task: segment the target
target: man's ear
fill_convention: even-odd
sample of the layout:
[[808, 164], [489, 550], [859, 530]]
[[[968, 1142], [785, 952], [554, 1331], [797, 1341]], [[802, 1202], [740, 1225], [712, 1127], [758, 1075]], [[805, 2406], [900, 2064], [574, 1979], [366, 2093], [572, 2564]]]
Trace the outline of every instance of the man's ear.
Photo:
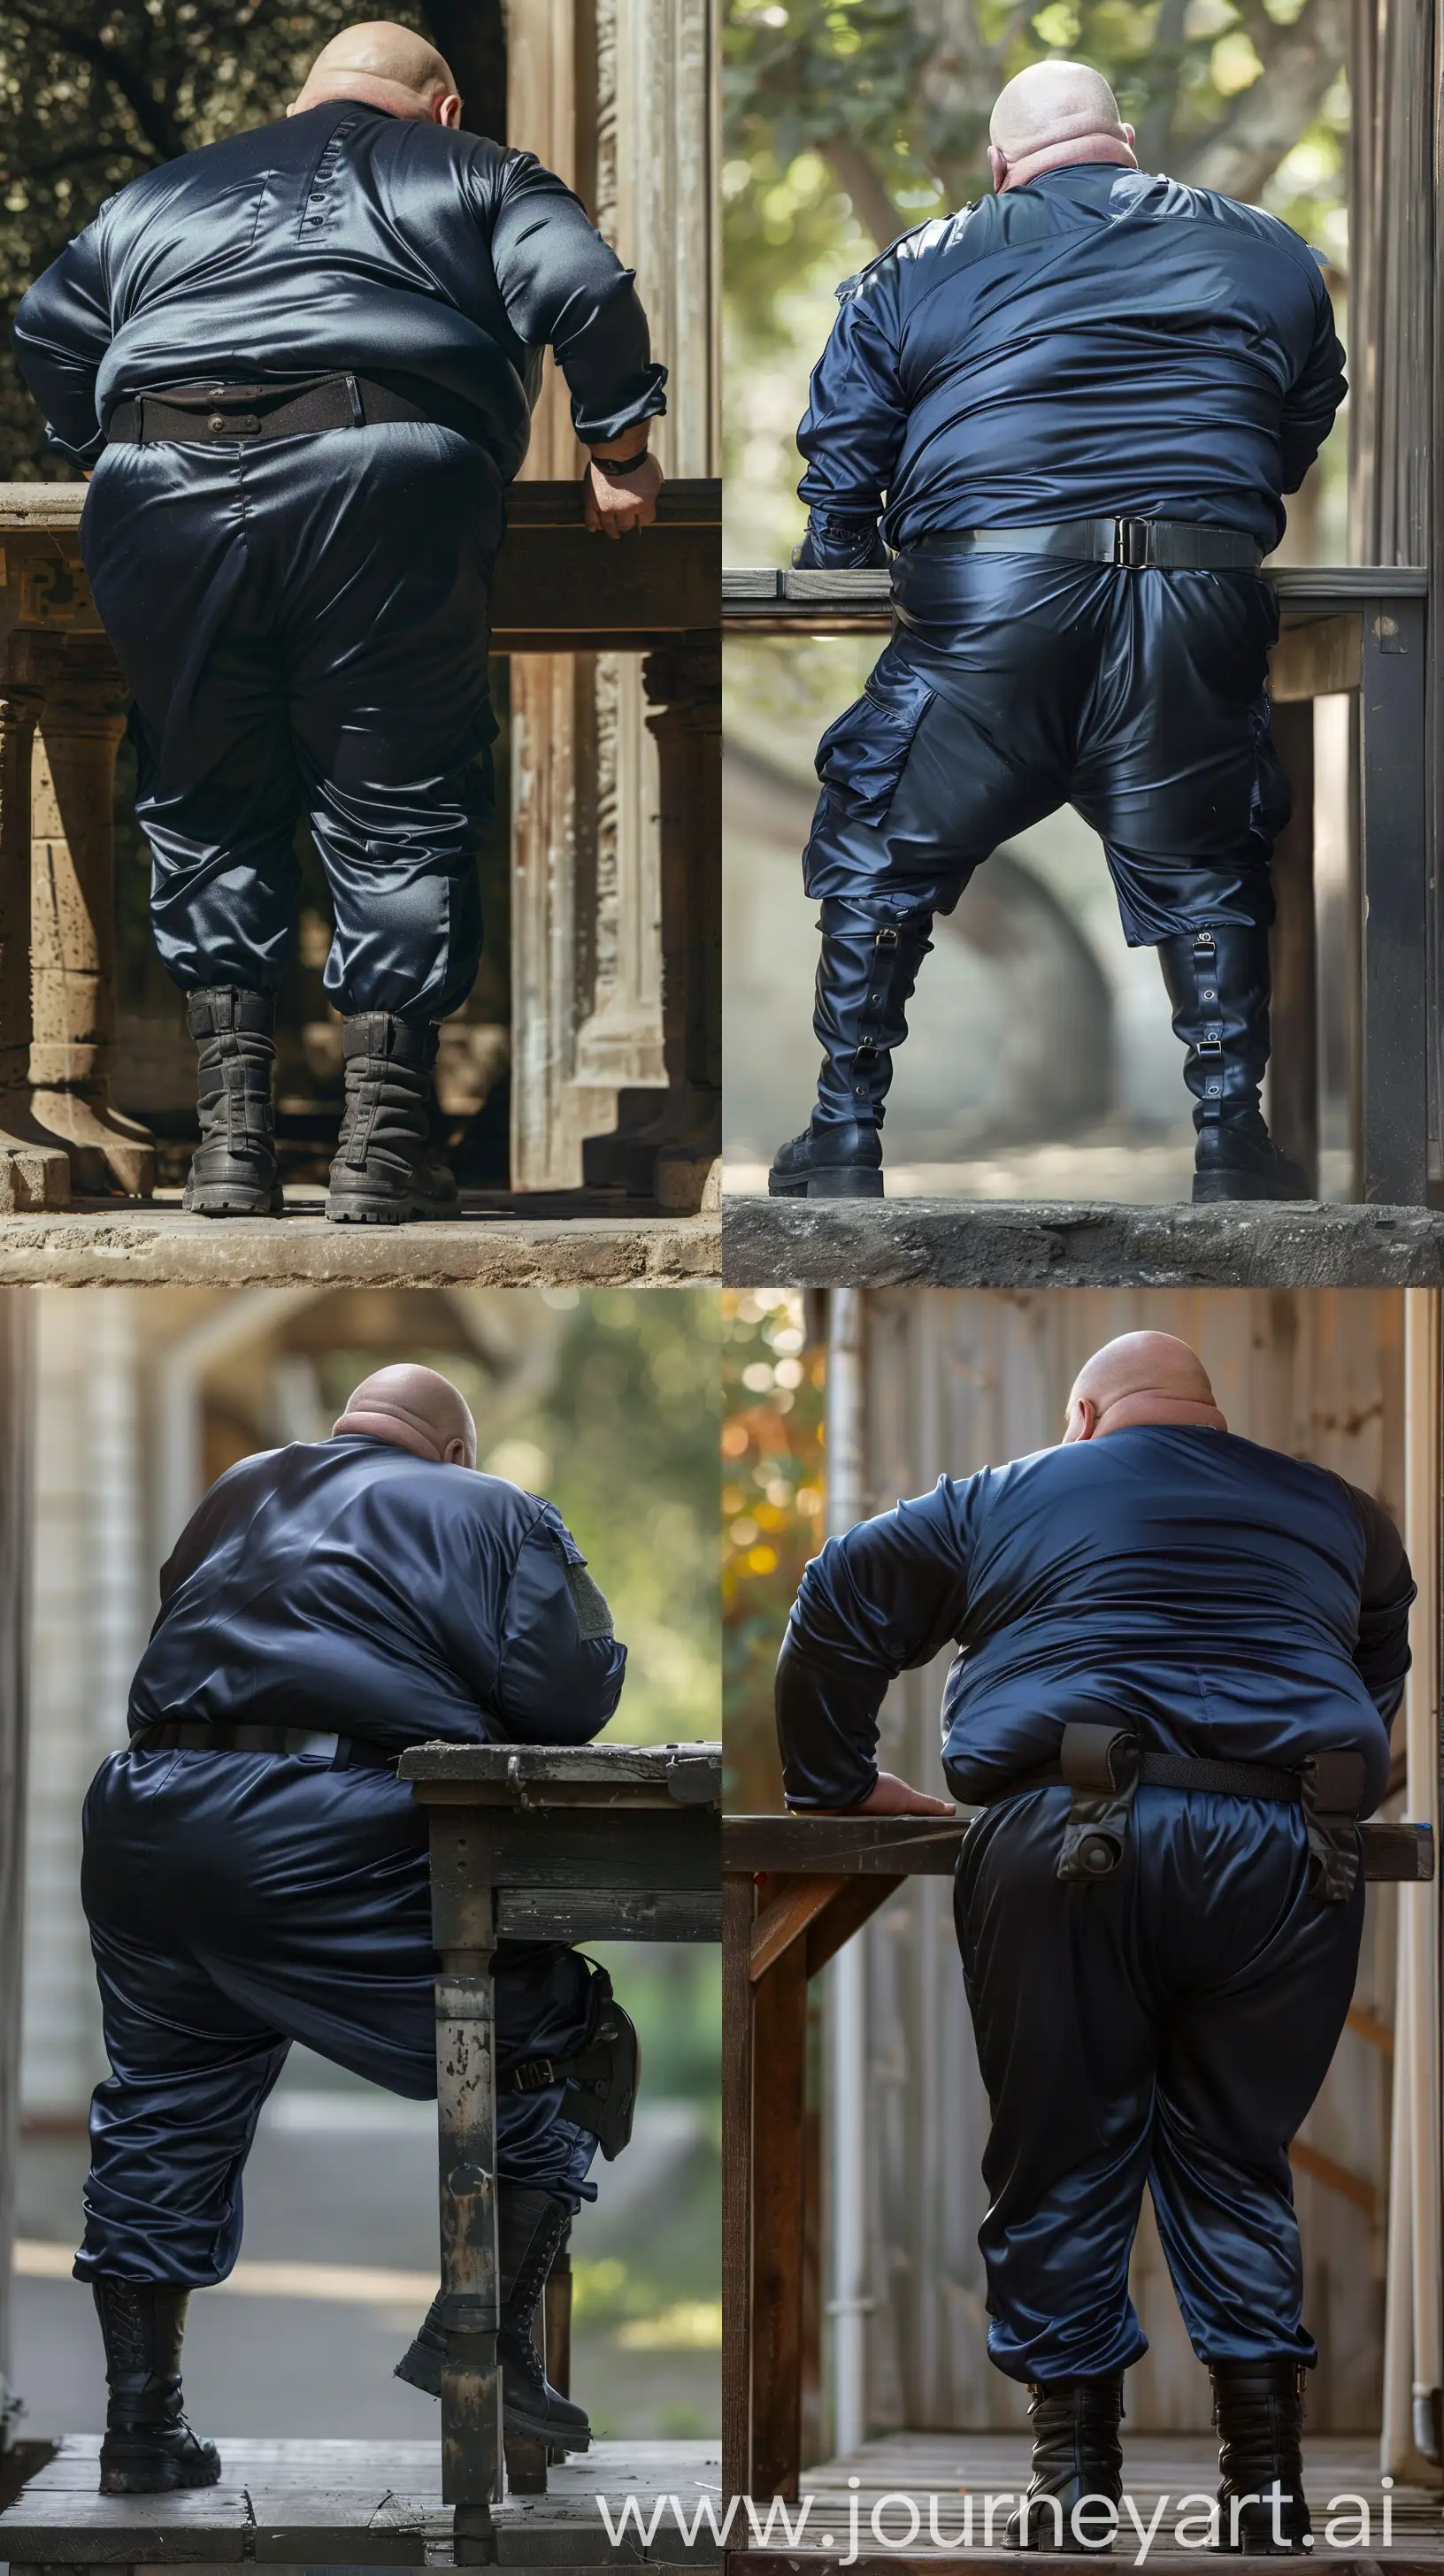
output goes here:
[[441, 1456], [442, 1463], [464, 1467], [468, 1465], [468, 1447], [464, 1437], [457, 1435], [447, 1442]]
[[440, 125], [454, 130], [460, 127], [462, 104], [459, 94], [451, 93], [441, 98], [436, 104], [434, 112], [435, 119]]
[[1135, 128], [1130, 124], [1125, 122], [1122, 126], [1122, 133], [1130, 149], [1135, 148], [1136, 138]]
[[1002, 193], [1005, 187], [1009, 163], [1006, 157], [998, 147], [990, 142], [988, 149], [988, 160], [995, 193]]

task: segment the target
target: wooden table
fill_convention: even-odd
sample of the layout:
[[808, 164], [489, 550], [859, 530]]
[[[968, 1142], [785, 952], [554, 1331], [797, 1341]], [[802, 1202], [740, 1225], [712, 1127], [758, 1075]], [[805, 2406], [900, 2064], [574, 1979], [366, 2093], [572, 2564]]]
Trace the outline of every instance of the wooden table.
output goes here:
[[[700, 1941], [720, 1939], [720, 1744], [700, 1742], [651, 1747], [599, 1743], [583, 1748], [468, 1746], [440, 1742], [410, 1748], [398, 1768], [429, 1815], [434, 1937], [441, 1963], [436, 1987], [441, 2283], [447, 2306], [447, 2357], [442, 2380], [442, 2498], [453, 2509], [456, 2563], [487, 2563], [497, 2556], [496, 2508], [509, 2475], [513, 2494], [546, 2492], [548, 2459], [543, 2445], [501, 2442], [495, 2160], [495, 2025], [492, 1956], [498, 1939]], [[554, 2298], [547, 2326], [553, 2337], [554, 2379], [565, 2385], [565, 2300]]]
[[[1437, 970], [1438, 921], [1429, 879], [1427, 809], [1426, 639], [1427, 573], [1411, 566], [1280, 567], [1265, 569], [1281, 603], [1281, 635], [1270, 665], [1276, 739], [1294, 791], [1294, 815], [1276, 845], [1273, 1032], [1269, 1119], [1280, 1145], [1303, 1164], [1316, 1190], [1318, 1162], [1318, 1009], [1314, 941], [1312, 700], [1345, 693], [1357, 703], [1358, 780], [1357, 995], [1361, 1094], [1356, 1115], [1360, 1197], [1401, 1207], [1427, 1204], [1432, 1142], [1438, 1169], [1440, 1133], [1441, 980]], [[892, 623], [887, 571], [785, 571], [767, 567], [723, 570], [723, 632], [751, 635], [882, 631]]]
[[[807, 2222], [804, 2141], [807, 1985], [910, 1875], [951, 1875], [972, 1811], [950, 1817], [736, 1816], [723, 1825], [723, 2480], [725, 2493], [796, 2498], [799, 2492], [803, 2366], [803, 2247]], [[1370, 1822], [1361, 1828], [1365, 1878], [1399, 1882], [1432, 1879], [1435, 1853], [1428, 1826]]]

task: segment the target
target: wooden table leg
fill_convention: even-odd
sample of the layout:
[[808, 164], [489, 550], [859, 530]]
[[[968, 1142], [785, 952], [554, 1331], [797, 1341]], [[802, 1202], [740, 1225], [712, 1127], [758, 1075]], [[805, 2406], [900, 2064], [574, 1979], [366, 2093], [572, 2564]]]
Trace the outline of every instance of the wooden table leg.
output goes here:
[[806, 1944], [794, 1941], [757, 1982], [754, 2005], [753, 2082], [752, 2443], [752, 2493], [759, 2497], [797, 2498], [801, 2461], [803, 2289], [802, 2224], [807, 2008]]
[[442, 2378], [442, 2501], [454, 2507], [454, 2550], [457, 2564], [491, 2563], [497, 2554], [491, 2506], [503, 2495], [500, 2373], [497, 2352], [499, 2305], [496, 2206], [495, 2012], [491, 1960], [495, 1944], [494, 1893], [476, 1891], [468, 1907], [474, 1947], [445, 1950], [436, 1990], [441, 2276], [447, 2349]]
[[1275, 843], [1272, 870], [1276, 915], [1271, 941], [1272, 995], [1268, 1105], [1269, 1127], [1278, 1145], [1304, 1168], [1311, 1197], [1318, 1194], [1319, 1110], [1318, 1018], [1314, 884], [1314, 748], [1312, 700], [1302, 699], [1275, 705], [1272, 720], [1276, 746], [1292, 790], [1291, 819]]
[[44, 689], [63, 646], [19, 636], [8, 644], [8, 675], [0, 684], [0, 1214], [21, 1214], [66, 1204], [70, 1189], [69, 1159], [54, 1137], [37, 1124], [31, 1106], [29, 1080], [32, 1016], [31, 794], [35, 728], [44, 704]]
[[749, 1969], [752, 1929], [756, 1907], [755, 1883], [750, 1873], [727, 1873], [723, 1881], [722, 1979], [723, 1987], [722, 2110], [723, 2155], [722, 2220], [723, 2346], [722, 2358], [722, 2511], [731, 2498], [751, 2493], [752, 2105], [753, 2003]]
[[1428, 1176], [1429, 1004], [1428, 948], [1430, 920], [1427, 878], [1425, 624], [1422, 600], [1370, 601], [1363, 619], [1360, 764], [1361, 903], [1363, 916], [1362, 1039], [1362, 1170], [1365, 1201], [1414, 1206], [1426, 1204]]

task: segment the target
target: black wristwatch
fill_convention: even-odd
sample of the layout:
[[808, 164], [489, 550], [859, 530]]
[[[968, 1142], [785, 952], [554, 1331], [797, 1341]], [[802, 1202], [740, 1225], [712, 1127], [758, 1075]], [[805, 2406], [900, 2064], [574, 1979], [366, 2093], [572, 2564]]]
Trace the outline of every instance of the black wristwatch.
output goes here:
[[648, 458], [650, 451], [645, 445], [641, 450], [623, 460], [593, 457], [591, 461], [608, 479], [624, 479], [635, 473]]

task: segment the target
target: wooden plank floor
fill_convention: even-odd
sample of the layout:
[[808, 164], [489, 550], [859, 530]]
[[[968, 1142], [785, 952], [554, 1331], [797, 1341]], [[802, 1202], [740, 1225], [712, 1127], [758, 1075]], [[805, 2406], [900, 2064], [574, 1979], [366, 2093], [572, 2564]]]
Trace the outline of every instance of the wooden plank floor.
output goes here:
[[[223, 2476], [217, 2487], [162, 2497], [109, 2498], [98, 2494], [98, 2436], [70, 2437], [0, 2519], [0, 2559], [15, 2567], [182, 2567], [246, 2562], [291, 2567], [449, 2566], [452, 2562], [451, 2514], [442, 2504], [438, 2443], [219, 2441]], [[569, 2576], [626, 2565], [716, 2564], [721, 2551], [705, 2530], [690, 2551], [667, 2507], [649, 2544], [635, 2527], [638, 2510], [645, 2530], [660, 2499], [676, 2495], [689, 2522], [706, 2494], [720, 2494], [720, 2447], [706, 2442], [604, 2442], [550, 2472], [547, 2496], [510, 2499], [497, 2510], [498, 2562], [508, 2566], [567, 2569]], [[630, 2498], [635, 2509], [613, 2543], [596, 2500], [605, 2498], [615, 2531]]]
[[[856, 2570], [935, 2568], [941, 2539], [944, 2554], [1018, 2575], [1020, 2559], [1000, 2546], [1001, 2527], [1012, 2505], [994, 2509], [991, 2546], [985, 2537], [987, 2497], [1017, 2497], [1026, 2482], [1030, 2447], [1024, 2434], [907, 2433], [874, 2439], [854, 2454], [803, 2470], [800, 2504], [787, 2508], [794, 2531], [802, 2499], [813, 2500], [799, 2539], [790, 2543], [778, 2513], [769, 2539], [765, 2529], [766, 2505], [754, 2507], [763, 2531], [730, 2554], [740, 2576], [781, 2576], [803, 2564], [813, 2570], [838, 2564], [850, 2553], [854, 2500], [858, 2519]], [[1306, 2482], [1316, 2527], [1315, 2557], [1326, 2560], [1336, 2576], [1346, 2566], [1390, 2569], [1400, 2576], [1416, 2566], [1438, 2576], [1444, 2559], [1444, 2515], [1439, 2494], [1394, 2487], [1391, 2546], [1382, 2546], [1382, 2503], [1377, 2444], [1372, 2438], [1327, 2436], [1306, 2445]], [[1171, 2500], [1143, 2564], [1178, 2572], [1200, 2564], [1199, 2547], [1165, 2545], [1181, 2498], [1215, 2493], [1217, 2445], [1209, 2436], [1129, 2436], [1125, 2425], [1125, 2484], [1147, 2529], [1161, 2496]], [[1369, 2546], [1359, 2544], [1355, 2519], [1343, 2545], [1330, 2546], [1323, 2527], [1330, 2498], [1362, 2495], [1371, 2507]], [[1141, 2543], [1126, 2521], [1112, 2563], [1135, 2564]], [[1277, 2572], [1277, 2560], [1230, 2558], [1231, 2569]], [[1048, 2569], [1081, 2568], [1088, 2560], [1048, 2555]], [[921, 2527], [915, 2538], [906, 2497], [917, 2507]], [[966, 2540], [968, 2499], [973, 2507], [971, 2541]]]

